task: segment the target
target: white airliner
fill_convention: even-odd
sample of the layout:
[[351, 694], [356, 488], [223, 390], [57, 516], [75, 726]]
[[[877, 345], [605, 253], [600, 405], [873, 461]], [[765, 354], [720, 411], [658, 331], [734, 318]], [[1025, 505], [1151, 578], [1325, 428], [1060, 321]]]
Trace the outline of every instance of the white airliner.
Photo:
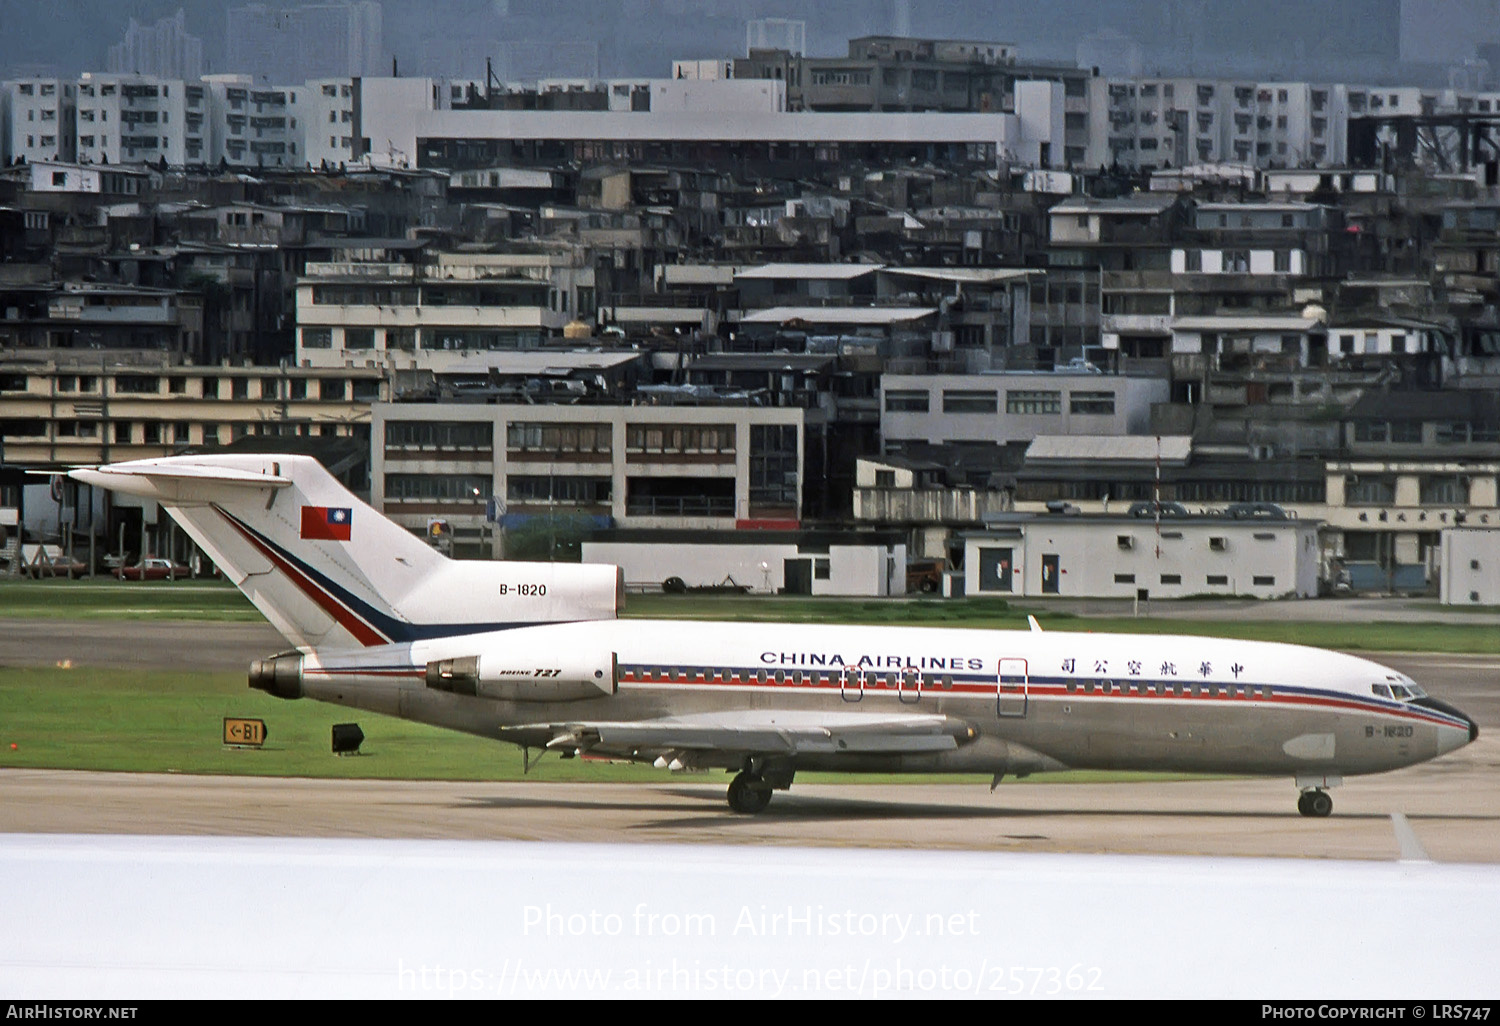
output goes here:
[[312, 698], [429, 723], [545, 751], [647, 762], [674, 769], [721, 768], [735, 772], [727, 800], [735, 812], [757, 813], [802, 770], [1014, 774], [1082, 768], [1285, 775], [1295, 778], [1302, 815], [1328, 816], [1333, 804], [1326, 791], [1347, 776], [1398, 769], [1452, 752], [1477, 738], [1477, 724], [1402, 674], [1364, 659], [1306, 647], [1202, 638], [1065, 633], [953, 629], [618, 620], [623, 581], [617, 567], [449, 560], [357, 499], [317, 462], [306, 456], [203, 455], [135, 461], [70, 472], [81, 481], [160, 502], [296, 649], [252, 664], [249, 685], [284, 699]]

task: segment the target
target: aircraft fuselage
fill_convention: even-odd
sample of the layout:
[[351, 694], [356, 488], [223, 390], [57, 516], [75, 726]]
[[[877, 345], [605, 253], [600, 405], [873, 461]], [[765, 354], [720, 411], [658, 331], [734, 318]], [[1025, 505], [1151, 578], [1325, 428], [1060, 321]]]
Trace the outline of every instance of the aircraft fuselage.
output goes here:
[[[1203, 638], [1071, 633], [617, 620], [532, 627], [305, 657], [299, 694], [535, 747], [556, 746], [560, 728], [574, 721], [624, 722], [758, 710], [934, 716], [955, 725], [948, 750], [881, 752], [800, 752], [791, 758], [796, 769], [905, 772], [1027, 773], [1068, 768], [1343, 776], [1382, 772], [1425, 761], [1468, 743], [1477, 730], [1461, 713], [1430, 699], [1402, 700], [1378, 695], [1373, 686], [1413, 682], [1367, 659], [1297, 646]], [[431, 684], [429, 666], [474, 657], [518, 677], [535, 670], [540, 679], [514, 686], [501, 677], [466, 694]], [[594, 744], [594, 754], [649, 760], [672, 746]], [[680, 750], [683, 766], [736, 766], [736, 753]], [[588, 687], [588, 666], [600, 685]]]

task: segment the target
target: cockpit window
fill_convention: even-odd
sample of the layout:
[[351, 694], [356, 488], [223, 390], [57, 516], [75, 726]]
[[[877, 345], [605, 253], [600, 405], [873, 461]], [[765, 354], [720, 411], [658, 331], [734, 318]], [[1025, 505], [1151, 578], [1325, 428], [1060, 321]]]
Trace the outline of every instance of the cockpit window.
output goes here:
[[1403, 676], [1390, 675], [1386, 678], [1389, 683], [1371, 685], [1372, 692], [1379, 697], [1392, 698], [1398, 701], [1409, 702], [1427, 697], [1427, 692], [1414, 681]]

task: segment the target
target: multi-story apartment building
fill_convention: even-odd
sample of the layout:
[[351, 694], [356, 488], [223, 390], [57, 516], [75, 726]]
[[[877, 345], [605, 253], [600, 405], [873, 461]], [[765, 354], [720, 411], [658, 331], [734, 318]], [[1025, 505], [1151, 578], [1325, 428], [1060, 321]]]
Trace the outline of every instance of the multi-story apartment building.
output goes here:
[[1020, 61], [1014, 43], [873, 36], [850, 40], [846, 57], [809, 57], [786, 50], [750, 50], [748, 57], [733, 62], [733, 76], [740, 79], [772, 79], [786, 82], [788, 109], [829, 112], [993, 112], [1020, 113], [1024, 103], [1016, 88], [1023, 83], [1057, 82], [1064, 97], [1065, 133], [1051, 140], [1046, 166], [1087, 163], [1092, 111], [1089, 100], [1092, 72], [1075, 66]]
[[270, 87], [254, 87], [249, 92], [247, 99], [246, 141], [248, 158], [245, 162], [256, 167], [300, 166], [306, 162], [305, 145], [297, 114], [300, 90], [296, 88]]
[[306, 163], [306, 131], [298, 115], [299, 105], [306, 101], [307, 86], [261, 86], [247, 75], [216, 75], [204, 77], [202, 89], [207, 96], [213, 131], [206, 143], [204, 163], [214, 164], [223, 161], [233, 165], [261, 167], [301, 166]]
[[1190, 78], [1097, 79], [1091, 90], [1096, 112], [1089, 151], [1101, 162], [1136, 168], [1180, 167], [1197, 162], [1234, 162], [1267, 166], [1339, 165], [1347, 159], [1347, 139], [1350, 110], [1349, 87], [1331, 84], [1242, 81]]
[[[1255, 89], [1255, 134], [1252, 141], [1237, 135], [1232, 144], [1232, 159], [1259, 165], [1276, 164], [1288, 166], [1341, 166], [1348, 158], [1347, 146], [1350, 105], [1349, 86], [1292, 82], [1258, 83]], [[1242, 122], [1244, 112], [1241, 108], [1234, 113], [1236, 132]]]
[[0, 435], [4, 435], [6, 461], [36, 467], [54, 467], [166, 456], [189, 446], [219, 446], [251, 435], [367, 439], [371, 403], [389, 395], [382, 372], [358, 368], [332, 369], [181, 364], [164, 353], [122, 352], [103, 358], [80, 353], [39, 351], [33, 355], [9, 353], [0, 370]]
[[300, 141], [302, 161], [314, 167], [343, 165], [354, 161], [365, 149], [356, 147], [354, 114], [356, 81], [346, 78], [309, 80], [297, 93], [301, 99], [292, 105], [292, 116], [300, 126], [300, 131], [293, 131], [293, 141]]
[[45, 77], [13, 80], [3, 83], [3, 95], [0, 99], [0, 123], [7, 125], [0, 157], [7, 163], [22, 159], [29, 163], [39, 161], [72, 161], [77, 153], [75, 121], [76, 85], [71, 80]]
[[0, 286], [0, 352], [35, 350], [70, 350], [90, 353], [90, 359], [108, 361], [124, 350], [143, 350], [193, 354], [201, 352], [202, 326], [201, 298], [197, 293], [168, 289], [106, 284], [44, 282]]
[[[699, 161], [708, 158], [794, 160], [812, 145], [811, 160], [905, 158], [963, 163], [977, 144], [980, 158], [1019, 165], [1148, 168], [1231, 161], [1263, 167], [1329, 167], [1372, 158], [1372, 138], [1421, 159], [1402, 118], [1422, 127], [1425, 149], [1475, 150], [1463, 125], [1442, 119], [1500, 115], [1500, 91], [1176, 76], [1099, 77], [1092, 69], [1022, 61], [1012, 43], [874, 36], [851, 40], [843, 57], [810, 57], [784, 49], [755, 49], [746, 57], [676, 62], [673, 79], [547, 79], [492, 88], [489, 81], [380, 78], [378, 4], [357, 2], [275, 11], [254, 4], [231, 12], [231, 43], [244, 49], [233, 74], [178, 78], [116, 73], [9, 82], [4, 158], [216, 161], [271, 167], [370, 160], [397, 165], [423, 163], [459, 167], [597, 159]], [[74, 91], [89, 80], [135, 83], [134, 102], [117, 111], [96, 88], [89, 105], [95, 120], [69, 114]], [[193, 120], [196, 88], [222, 103], [207, 120], [179, 127], [182, 114]], [[983, 121], [934, 121], [963, 114], [1008, 119], [1000, 131]], [[862, 116], [926, 114], [915, 133], [911, 122]], [[728, 114], [752, 123], [720, 138]], [[187, 111], [169, 101], [168, 93], [186, 91]], [[628, 113], [642, 119], [617, 121], [585, 116]], [[301, 113], [293, 93], [314, 93]], [[798, 121], [807, 112], [845, 120]], [[900, 140], [917, 144], [896, 155]]]
[[[687, 141], [712, 150], [727, 112], [757, 123], [723, 140], [743, 147], [765, 141], [768, 157], [795, 158], [800, 147], [822, 142], [822, 158], [871, 155], [902, 140], [921, 146], [919, 159], [964, 159], [953, 145], [988, 147], [979, 157], [1027, 165], [1160, 167], [1219, 160], [1285, 166], [1343, 164], [1350, 117], [1500, 109], [1500, 96], [1298, 83], [1262, 83], [1190, 78], [1102, 79], [1075, 67], [1019, 64], [1010, 44], [872, 37], [851, 41], [848, 58], [812, 58], [762, 51], [732, 64], [733, 78], [555, 82], [493, 95], [476, 83], [352, 76], [267, 87], [265, 72], [182, 80], [87, 74], [74, 87], [96, 80], [72, 133], [62, 127], [71, 117], [53, 101], [72, 93], [64, 79], [11, 83], [11, 154], [70, 160], [69, 139], [76, 134], [82, 159], [195, 161], [271, 166], [348, 162], [367, 156], [379, 163], [437, 163], [459, 166], [590, 158], [601, 153], [692, 160]], [[969, 113], [979, 120], [925, 121], [915, 136], [909, 123], [874, 116], [919, 112], [953, 118]], [[640, 115], [627, 121], [587, 116], [607, 113]], [[776, 87], [769, 97], [757, 90], [757, 82]], [[798, 112], [829, 115], [804, 122]]]
[[[185, 80], [130, 74], [86, 73], [74, 82], [58, 79], [6, 81], [0, 101], [7, 113], [2, 155], [9, 161], [77, 161], [99, 164], [153, 164], [163, 161], [172, 166], [226, 162], [239, 166], [292, 167], [324, 160], [341, 163], [353, 159], [351, 84], [348, 79], [289, 86], [262, 86], [246, 75], [216, 75]], [[331, 115], [336, 128], [332, 142], [321, 132]], [[315, 144], [316, 158], [309, 160], [309, 139]]]
[[436, 370], [486, 350], [537, 348], [579, 316], [591, 321], [595, 313], [594, 272], [576, 249], [539, 247], [531, 252], [462, 254], [446, 253], [412, 263], [313, 263], [297, 286], [297, 363], [302, 366], [323, 367], [374, 365], [391, 368]]
[[1307, 253], [1301, 249], [1245, 248], [1173, 248], [1170, 269], [1105, 271], [1102, 280], [1101, 346], [1113, 357], [1122, 356], [1128, 362], [1165, 359], [1171, 351], [1177, 318], [1212, 316], [1227, 312], [1264, 313], [1287, 310], [1292, 301], [1294, 282], [1307, 274]]
[[128, 164], [165, 162], [175, 166], [202, 159], [208, 134], [207, 109], [202, 89], [193, 82], [191, 96], [187, 81], [144, 76], [85, 73], [77, 83], [77, 139], [78, 159], [93, 163]]
[[1051, 166], [1063, 159], [1056, 132], [1063, 119], [1061, 90], [1052, 82], [1019, 82], [1017, 111], [933, 112], [915, 120], [906, 112], [799, 112], [783, 110], [783, 91], [734, 80], [675, 80], [651, 84], [648, 103], [614, 109], [601, 94], [595, 103], [563, 109], [487, 105], [454, 107], [450, 91], [434, 79], [361, 79], [352, 115], [357, 150], [367, 139], [372, 163], [456, 169], [601, 161], [673, 163], [692, 167], [795, 174], [839, 162], [893, 163], [910, 161], [992, 169], [1003, 159], [1018, 164]]

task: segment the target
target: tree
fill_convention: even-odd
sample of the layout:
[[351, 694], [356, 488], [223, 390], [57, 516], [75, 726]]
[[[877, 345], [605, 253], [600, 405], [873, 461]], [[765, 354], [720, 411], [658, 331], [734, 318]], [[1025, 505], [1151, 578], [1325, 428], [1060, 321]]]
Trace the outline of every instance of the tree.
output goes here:
[[507, 529], [505, 537], [505, 555], [507, 559], [552, 562], [581, 562], [581, 543], [594, 528], [593, 519], [575, 512], [534, 516], [518, 527]]

